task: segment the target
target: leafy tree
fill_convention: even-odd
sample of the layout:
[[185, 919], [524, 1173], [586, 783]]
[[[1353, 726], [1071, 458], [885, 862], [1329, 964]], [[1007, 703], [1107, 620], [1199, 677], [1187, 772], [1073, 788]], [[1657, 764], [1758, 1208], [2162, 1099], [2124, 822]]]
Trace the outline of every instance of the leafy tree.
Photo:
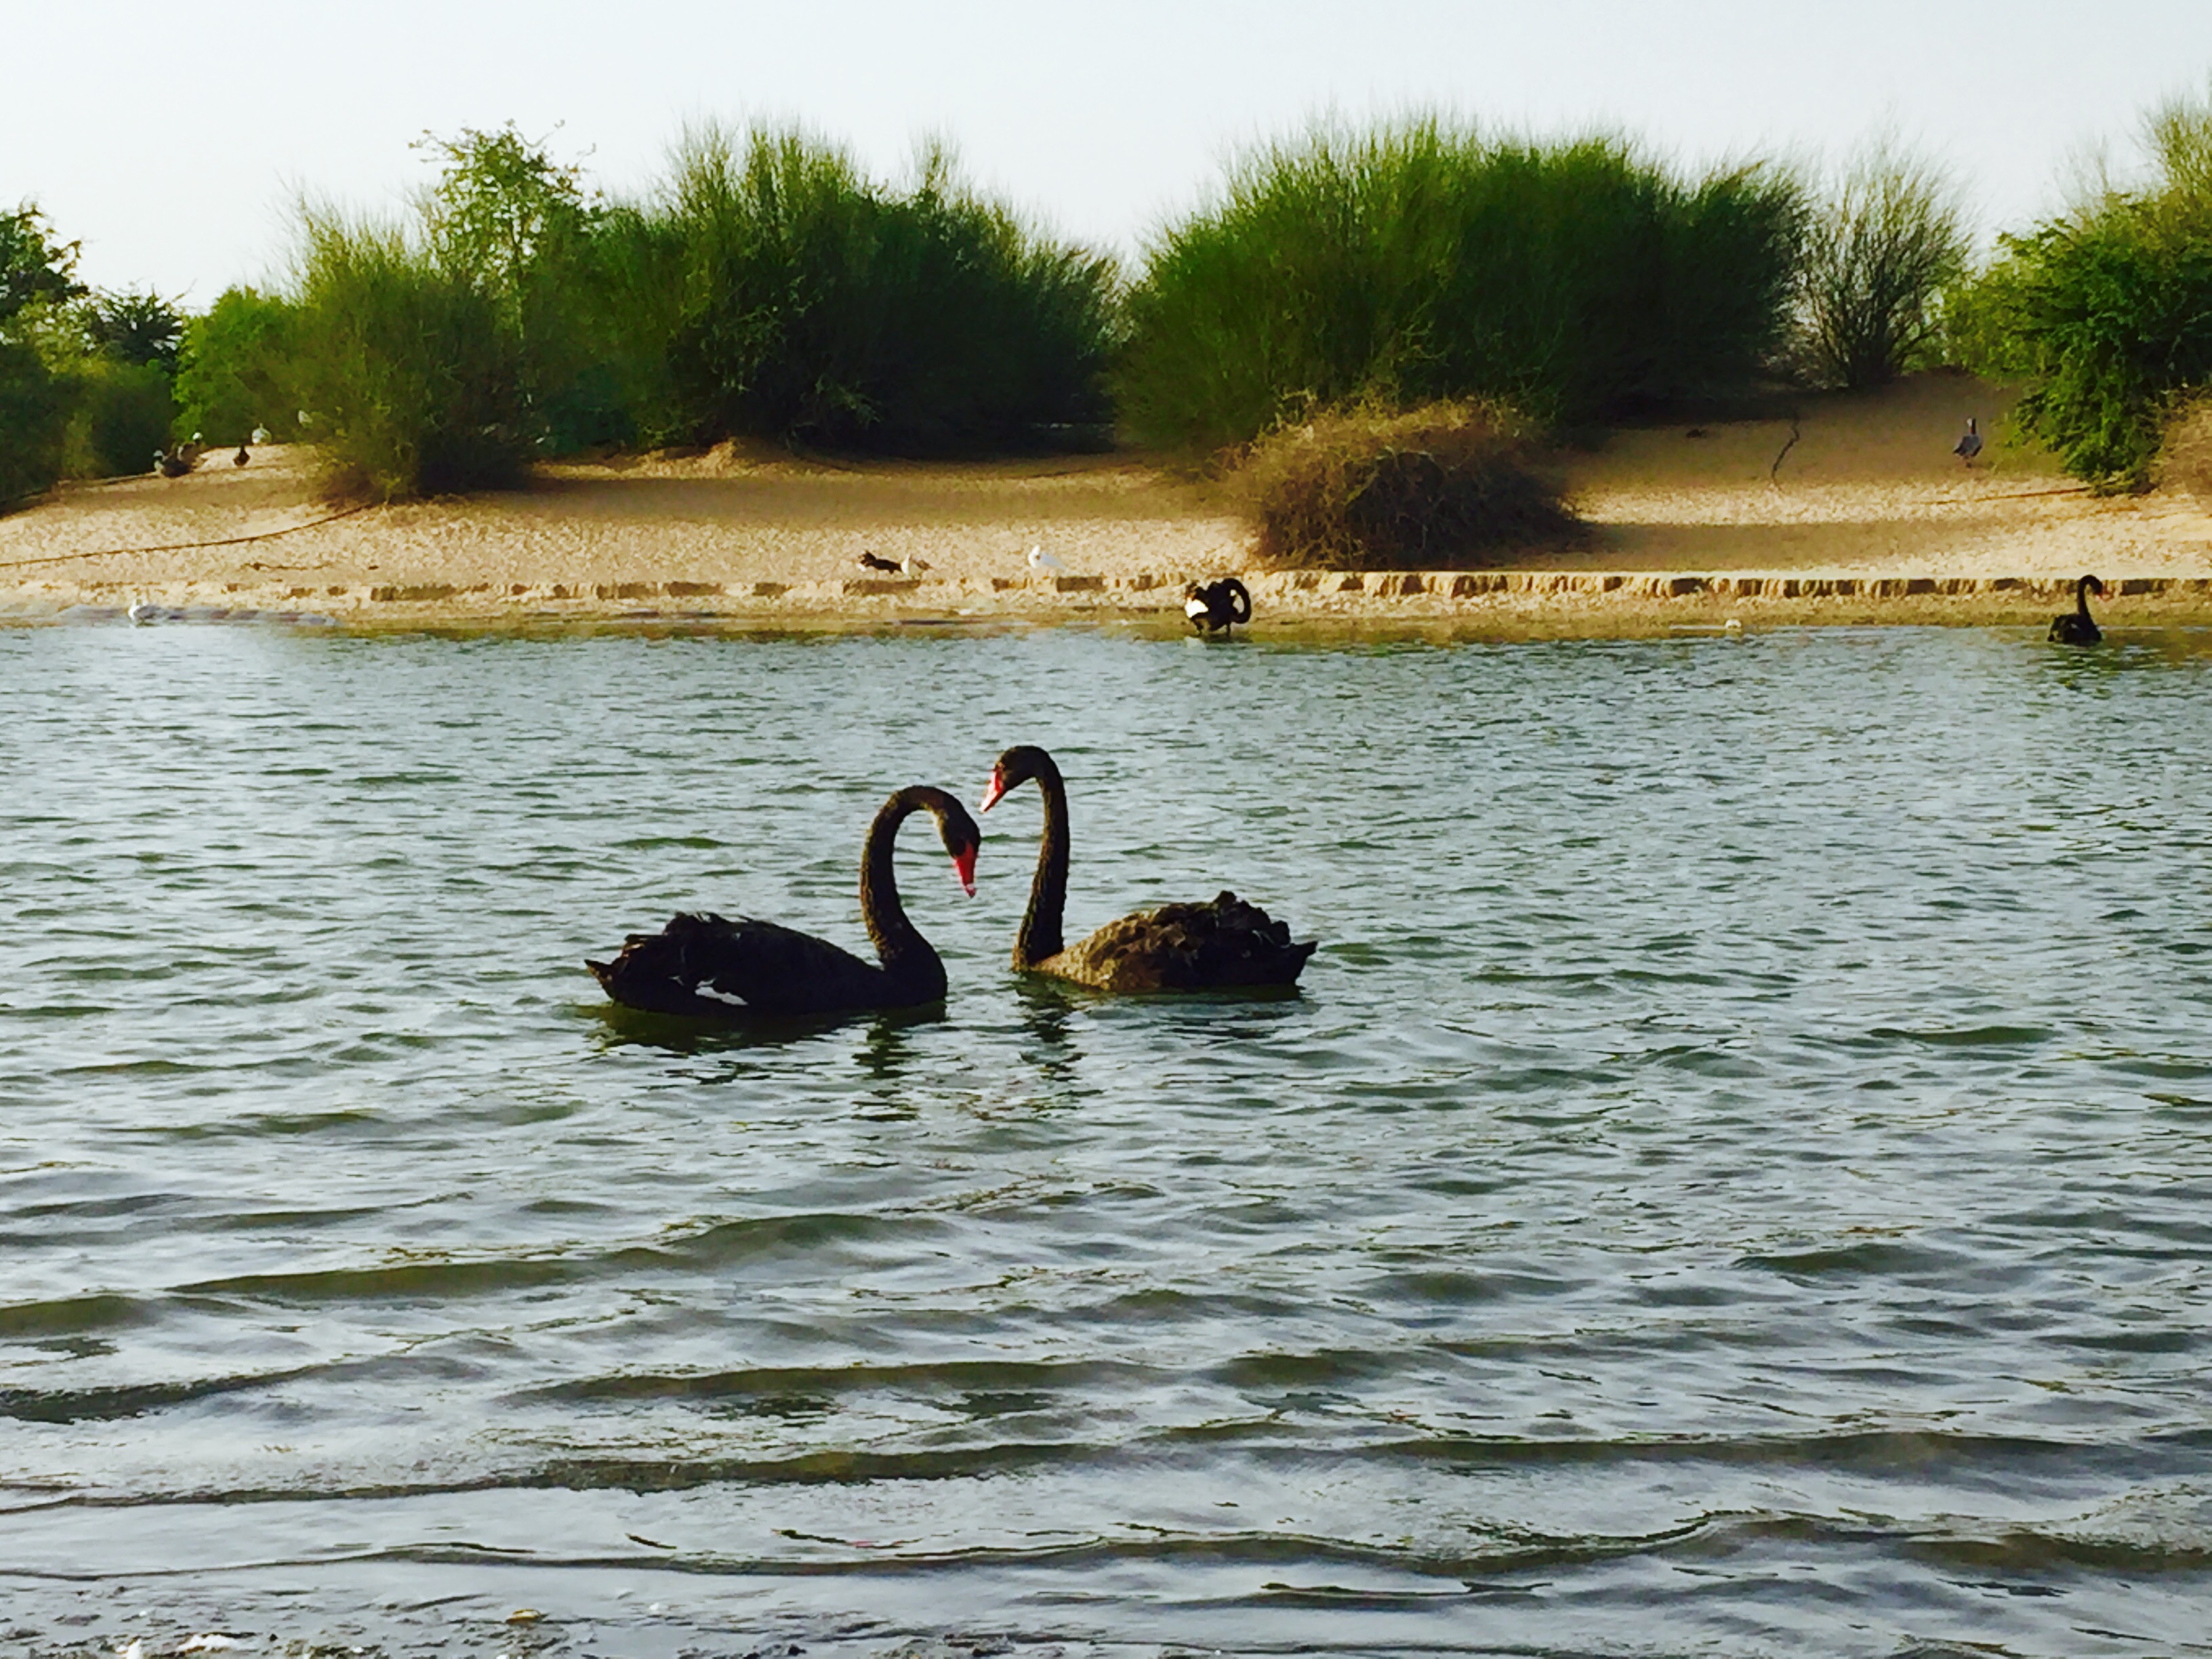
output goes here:
[[123, 363], [153, 366], [173, 375], [186, 321], [179, 308], [151, 291], [125, 290], [94, 294], [84, 308], [86, 332], [95, 349]]
[[295, 356], [299, 347], [297, 306], [246, 286], [226, 289], [207, 313], [189, 321], [179, 352], [176, 386], [179, 428], [184, 432], [204, 431], [211, 443], [230, 445], [245, 441], [256, 427], [266, 428], [282, 442], [299, 436], [295, 412], [302, 401]]
[[61, 304], [82, 295], [86, 290], [74, 278], [81, 244], [54, 242], [43, 216], [33, 204], [25, 203], [11, 213], [0, 213], [0, 331], [4, 331], [34, 303]]
[[491, 292], [518, 308], [544, 264], [574, 240], [591, 215], [582, 191], [580, 167], [554, 162], [543, 145], [528, 142], [510, 121], [497, 133], [466, 128], [452, 139], [426, 134], [415, 147], [444, 157], [441, 176], [427, 194], [426, 214], [433, 249], [449, 270], [482, 283]]

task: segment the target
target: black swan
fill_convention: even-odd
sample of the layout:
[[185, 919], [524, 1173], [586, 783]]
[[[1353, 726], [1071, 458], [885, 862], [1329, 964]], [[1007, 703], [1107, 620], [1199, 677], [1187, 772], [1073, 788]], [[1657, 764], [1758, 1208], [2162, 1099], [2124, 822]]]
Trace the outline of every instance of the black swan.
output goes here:
[[233, 466], [242, 468], [249, 464], [250, 457], [248, 447], [242, 443], [233, 458]]
[[1236, 577], [1225, 577], [1204, 585], [1194, 582], [1187, 585], [1184, 594], [1184, 611], [1194, 629], [1202, 635], [1218, 630], [1225, 631], [1237, 623], [1249, 623], [1253, 608], [1249, 591]]
[[1225, 890], [1209, 903], [1177, 903], [1136, 913], [1109, 923], [1072, 946], [1062, 945], [1062, 918], [1070, 858], [1066, 795], [1061, 775], [1048, 753], [1034, 745], [1016, 745], [998, 757], [982, 808], [986, 812], [1014, 787], [1034, 778], [1044, 797], [1045, 823], [1030, 901], [1013, 951], [1014, 967], [1112, 992], [1179, 991], [1293, 985], [1317, 944], [1291, 941], [1287, 926]]
[[2061, 614], [2053, 619], [2047, 635], [2048, 641], [2088, 647], [2100, 643], [2103, 635], [2088, 611], [2087, 597], [2093, 592], [2101, 599], [2105, 595], [2105, 586], [2094, 574], [2085, 574], [2076, 582], [2076, 611]]
[[765, 921], [679, 913], [657, 934], [633, 934], [612, 963], [586, 963], [611, 999], [627, 1006], [663, 1013], [799, 1016], [908, 1007], [942, 1000], [947, 979], [941, 959], [906, 916], [896, 889], [891, 853], [902, 821], [920, 809], [933, 813], [963, 889], [971, 896], [981, 831], [962, 804], [943, 790], [918, 785], [895, 792], [873, 817], [861, 859], [860, 902], [864, 925], [881, 961], [873, 965], [823, 939]]
[[1970, 470], [1984, 447], [1984, 441], [1978, 433], [1976, 417], [1969, 416], [1965, 431], [1954, 447], [1954, 453], [1959, 456]]

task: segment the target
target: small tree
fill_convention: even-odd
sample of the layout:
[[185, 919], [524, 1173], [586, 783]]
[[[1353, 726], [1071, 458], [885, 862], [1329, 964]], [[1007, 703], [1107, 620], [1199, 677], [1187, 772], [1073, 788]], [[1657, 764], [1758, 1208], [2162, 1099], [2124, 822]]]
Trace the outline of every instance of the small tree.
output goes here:
[[54, 310], [82, 296], [86, 290], [74, 279], [78, 244], [57, 242], [35, 205], [26, 202], [12, 212], [0, 212], [0, 511], [48, 489], [60, 474], [74, 389], [69, 377], [55, 374], [41, 348]]
[[1834, 194], [1808, 227], [1801, 277], [1801, 358], [1804, 369], [1819, 384], [1850, 388], [1877, 386], [1893, 380], [1925, 352], [1937, 333], [1937, 298], [1965, 271], [1967, 252], [1955, 187], [1936, 167], [1903, 152], [1887, 137], [1878, 140], [1845, 172]]
[[225, 291], [205, 314], [190, 320], [180, 351], [176, 385], [179, 430], [204, 432], [210, 442], [224, 445], [243, 442], [257, 427], [266, 428], [281, 442], [298, 437], [295, 411], [303, 400], [294, 357], [297, 349], [297, 307], [283, 299], [241, 286]]
[[11, 213], [0, 213], [0, 333], [5, 333], [26, 309], [37, 303], [62, 304], [83, 295], [86, 290], [74, 279], [80, 244], [54, 242], [42, 215], [33, 204], [26, 202]]
[[136, 365], [151, 365], [171, 375], [175, 373], [186, 319], [176, 307], [151, 291], [125, 290], [94, 294], [82, 310], [86, 331], [93, 348], [118, 362]]

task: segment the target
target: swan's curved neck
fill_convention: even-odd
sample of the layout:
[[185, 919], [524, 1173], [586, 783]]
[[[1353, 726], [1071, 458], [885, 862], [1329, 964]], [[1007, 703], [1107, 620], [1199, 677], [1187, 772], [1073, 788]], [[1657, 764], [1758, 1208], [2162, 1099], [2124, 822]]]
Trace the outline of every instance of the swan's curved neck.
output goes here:
[[864, 927], [887, 971], [910, 963], [938, 963], [937, 953], [906, 916], [897, 889], [893, 863], [893, 851], [896, 833], [902, 822], [918, 810], [935, 810], [918, 789], [900, 790], [888, 799], [871, 823], [862, 853], [860, 898]]
[[1047, 758], [1037, 766], [1035, 777], [1044, 801], [1044, 824], [1029, 902], [1014, 947], [1015, 966], [1028, 967], [1060, 953], [1063, 947], [1063, 915], [1070, 858], [1067, 803], [1064, 782], [1055, 766]]
[[2084, 578], [2077, 582], [2077, 613], [2085, 618], [2089, 616], [2088, 599], [2090, 583], [2088, 578]]

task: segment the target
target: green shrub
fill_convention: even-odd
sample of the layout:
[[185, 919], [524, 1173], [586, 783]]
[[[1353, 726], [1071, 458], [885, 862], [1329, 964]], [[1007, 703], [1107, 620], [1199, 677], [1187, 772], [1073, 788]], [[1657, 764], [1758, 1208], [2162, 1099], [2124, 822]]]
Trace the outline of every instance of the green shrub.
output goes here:
[[37, 351], [28, 344], [0, 336], [0, 432], [8, 435], [0, 445], [0, 511], [49, 489], [60, 476], [71, 400], [69, 386], [49, 370]]
[[277, 441], [291, 442], [300, 435], [295, 414], [303, 401], [295, 372], [296, 307], [286, 300], [240, 286], [225, 291], [205, 314], [189, 319], [179, 352], [176, 384], [177, 428], [185, 433], [203, 432], [210, 444], [228, 446], [246, 442], [255, 428], [265, 428]]
[[1425, 120], [1352, 137], [1324, 131], [1261, 151], [1233, 166], [1219, 201], [1164, 233], [1128, 301], [1128, 341], [1113, 379], [1122, 421], [1143, 441], [1201, 451], [1243, 441], [1301, 409], [1355, 398], [1504, 398], [1546, 421], [1577, 422], [1739, 386], [1759, 372], [1784, 337], [1803, 217], [1802, 191], [1787, 175], [1753, 167], [1685, 182], [1613, 138], [1547, 144], [1486, 139]]
[[664, 208], [648, 227], [678, 297], [666, 347], [669, 383], [695, 439], [751, 435], [908, 453], [1020, 445], [1052, 428], [1105, 419], [1100, 380], [1111, 340], [1113, 273], [1108, 260], [1042, 238], [958, 184], [942, 154], [926, 155], [915, 188], [902, 197], [866, 181], [843, 153], [796, 132], [754, 131], [742, 140], [713, 128], [686, 136]]
[[153, 470], [156, 453], [170, 445], [173, 410], [170, 380], [159, 366], [100, 356], [87, 358], [74, 374], [73, 410], [68, 422], [63, 463], [65, 476], [94, 478], [141, 474]]
[[1802, 274], [1801, 368], [1815, 384], [1845, 388], [1881, 386], [1923, 362], [1938, 336], [1940, 298], [1965, 272], [1968, 251], [1954, 190], [1937, 169], [1880, 140], [1846, 172], [1834, 194], [1812, 217], [1806, 236]]
[[2170, 104], [2150, 124], [2158, 178], [2145, 190], [2113, 191], [2027, 234], [2002, 238], [2001, 258], [1962, 292], [1954, 307], [1956, 340], [1968, 365], [1985, 374], [2027, 382], [2013, 418], [2024, 433], [2053, 450], [2069, 471], [2103, 490], [2139, 488], [2148, 482], [2177, 400], [2191, 388], [2212, 382], [2212, 100]]
[[1499, 549], [1555, 544], [1573, 539], [1578, 526], [1557, 495], [1529, 469], [1529, 424], [1504, 406], [1462, 401], [1431, 404], [1399, 413], [1370, 406], [1331, 410], [1269, 434], [1254, 444], [1231, 481], [1256, 532], [1259, 554], [1270, 562], [1356, 568], [1430, 568], [1463, 563]]
[[448, 269], [429, 251], [394, 228], [346, 221], [327, 212], [309, 211], [292, 369], [314, 423], [310, 434], [324, 453], [334, 492], [386, 499], [507, 485], [518, 482], [534, 448], [523, 398], [524, 353], [520, 333], [494, 296], [471, 274]]

